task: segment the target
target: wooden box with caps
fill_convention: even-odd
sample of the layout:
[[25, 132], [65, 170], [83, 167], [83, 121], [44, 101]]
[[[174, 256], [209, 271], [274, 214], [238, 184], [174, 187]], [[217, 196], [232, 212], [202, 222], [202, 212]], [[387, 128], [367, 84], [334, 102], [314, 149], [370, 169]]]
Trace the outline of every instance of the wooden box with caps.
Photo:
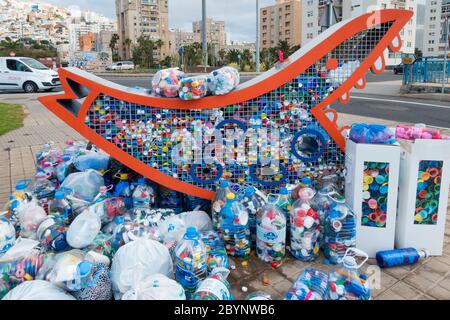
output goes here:
[[450, 140], [435, 140], [427, 139], [405, 140], [400, 139], [401, 149], [400, 177], [399, 184], [398, 220], [395, 243], [397, 248], [412, 247], [419, 249], [426, 249], [430, 255], [442, 255], [447, 211], [450, 174]]
[[366, 252], [371, 257], [375, 257], [376, 251], [394, 249], [397, 201], [400, 159], [400, 145], [397, 143], [389, 145], [357, 143], [347, 138], [345, 162], [346, 169], [345, 186], [345, 194], [346, 200], [356, 216], [357, 224], [356, 247]]

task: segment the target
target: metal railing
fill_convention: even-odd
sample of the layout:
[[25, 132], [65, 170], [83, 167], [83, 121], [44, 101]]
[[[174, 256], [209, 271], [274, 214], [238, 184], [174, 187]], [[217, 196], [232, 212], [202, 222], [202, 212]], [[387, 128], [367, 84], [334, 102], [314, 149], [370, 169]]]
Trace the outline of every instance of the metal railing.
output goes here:
[[[404, 74], [404, 84], [423, 83], [450, 84], [450, 59], [445, 60], [443, 57], [438, 58], [434, 57], [425, 57], [417, 60], [411, 65], [405, 65]], [[444, 72], [445, 65], [447, 69], [447, 72]]]

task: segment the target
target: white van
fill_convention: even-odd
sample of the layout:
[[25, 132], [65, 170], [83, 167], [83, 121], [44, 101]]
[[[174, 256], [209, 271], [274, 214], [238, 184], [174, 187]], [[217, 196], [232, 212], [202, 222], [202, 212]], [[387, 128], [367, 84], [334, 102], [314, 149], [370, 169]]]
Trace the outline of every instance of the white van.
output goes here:
[[135, 67], [133, 62], [131, 61], [121, 61], [113, 63], [113, 64], [106, 67], [106, 70], [112, 71], [127, 70], [133, 70]]
[[41, 90], [49, 91], [54, 88], [60, 86], [60, 80], [58, 74], [33, 58], [23, 57], [0, 57], [0, 90], [23, 90], [28, 93], [32, 93]]

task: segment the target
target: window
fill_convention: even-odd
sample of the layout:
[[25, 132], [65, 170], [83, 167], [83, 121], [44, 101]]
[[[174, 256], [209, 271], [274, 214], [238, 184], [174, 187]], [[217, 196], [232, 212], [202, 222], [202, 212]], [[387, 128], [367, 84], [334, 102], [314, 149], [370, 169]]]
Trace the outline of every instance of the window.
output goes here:
[[31, 72], [31, 71], [26, 65], [21, 62], [17, 60], [11, 59], [7, 59], [6, 64], [8, 69], [12, 71], [27, 72]]
[[430, 44], [434, 44], [435, 41], [433, 40], [429, 40], [428, 43]]
[[434, 48], [428, 48], [428, 52], [433, 52], [434, 50]]
[[267, 10], [263, 10], [262, 13], [264, 15], [268, 14], [267, 13]]
[[308, 7], [309, 6], [313, 5], [313, 0], [308, 0], [307, 3]]
[[408, 30], [408, 36], [412, 36], [412, 30]]
[[307, 13], [307, 17], [312, 17], [313, 15], [313, 11], [308, 11]]
[[267, 18], [263, 18], [262, 21], [264, 24], [267, 20]]
[[285, 22], [285, 27], [289, 27], [290, 26], [290, 22], [288, 21], [289, 22]]
[[410, 47], [408, 48], [412, 47], [412, 43], [411, 42], [407, 42], [407, 47]]
[[307, 22], [307, 27], [310, 28], [312, 28], [314, 25], [314, 23], [310, 22], [308, 24]]
[[285, 35], [290, 35], [290, 30], [285, 30]]
[[307, 35], [307, 39], [312, 39], [313, 37], [313, 33], [308, 33]]
[[286, 5], [285, 8], [286, 11], [289, 11], [291, 7], [290, 5]]

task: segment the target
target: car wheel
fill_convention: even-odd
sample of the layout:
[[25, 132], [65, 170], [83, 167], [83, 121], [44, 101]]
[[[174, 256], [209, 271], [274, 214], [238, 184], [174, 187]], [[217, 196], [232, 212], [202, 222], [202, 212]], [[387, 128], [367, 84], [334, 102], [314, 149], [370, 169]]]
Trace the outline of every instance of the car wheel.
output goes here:
[[38, 87], [37, 86], [34, 82], [28, 81], [26, 82], [25, 82], [23, 86], [23, 90], [27, 93], [34, 93], [38, 91]]

